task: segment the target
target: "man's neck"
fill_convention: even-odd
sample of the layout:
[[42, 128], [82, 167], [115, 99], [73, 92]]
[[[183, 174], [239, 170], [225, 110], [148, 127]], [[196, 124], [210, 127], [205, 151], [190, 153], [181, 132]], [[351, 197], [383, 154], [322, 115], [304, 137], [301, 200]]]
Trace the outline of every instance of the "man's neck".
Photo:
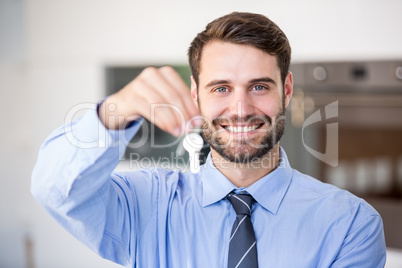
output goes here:
[[268, 153], [261, 158], [248, 163], [234, 163], [229, 161], [224, 158], [211, 148], [211, 152], [212, 160], [216, 168], [224, 175], [235, 185], [238, 187], [247, 187], [251, 185], [263, 177], [275, 170], [279, 163], [279, 157], [280, 157], [279, 142], [275, 147], [271, 149]]

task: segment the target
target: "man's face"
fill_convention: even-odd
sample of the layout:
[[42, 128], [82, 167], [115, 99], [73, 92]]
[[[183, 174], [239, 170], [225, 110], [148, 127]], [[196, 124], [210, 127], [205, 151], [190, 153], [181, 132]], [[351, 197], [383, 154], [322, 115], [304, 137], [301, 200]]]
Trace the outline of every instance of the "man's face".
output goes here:
[[250, 46], [213, 41], [204, 47], [202, 54], [198, 91], [194, 81], [192, 81], [192, 94], [197, 103], [204, 118], [202, 133], [205, 139], [210, 145], [212, 149], [212, 153], [216, 152], [226, 159], [232, 162], [248, 162], [266, 155], [277, 143], [283, 134], [285, 119], [285, 108], [288, 104], [291, 96], [293, 83], [291, 73], [287, 76], [284, 89], [281, 81], [280, 72], [277, 62], [276, 57]]

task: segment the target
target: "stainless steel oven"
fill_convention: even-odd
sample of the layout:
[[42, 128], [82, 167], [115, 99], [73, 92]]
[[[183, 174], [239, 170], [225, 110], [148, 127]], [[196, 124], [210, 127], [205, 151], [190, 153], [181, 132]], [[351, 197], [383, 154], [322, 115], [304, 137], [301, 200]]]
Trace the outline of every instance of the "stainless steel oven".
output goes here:
[[348, 62], [331, 62], [297, 63], [291, 66], [295, 82], [294, 95], [287, 113], [287, 129], [282, 144], [285, 148], [294, 167], [364, 198], [376, 208], [383, 217], [387, 242], [387, 246], [402, 248], [402, 233], [399, 229], [402, 225], [402, 60], [398, 61]]

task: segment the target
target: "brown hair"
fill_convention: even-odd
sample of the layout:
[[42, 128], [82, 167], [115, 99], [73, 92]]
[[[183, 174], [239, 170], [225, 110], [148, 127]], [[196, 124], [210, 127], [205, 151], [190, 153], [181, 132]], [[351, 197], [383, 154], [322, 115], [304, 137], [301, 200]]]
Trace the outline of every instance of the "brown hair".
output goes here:
[[199, 82], [200, 64], [203, 48], [208, 42], [215, 41], [219, 41], [243, 45], [250, 45], [277, 57], [278, 67], [280, 68], [282, 83], [284, 84], [289, 68], [291, 57], [291, 50], [289, 42], [286, 36], [280, 28], [273, 22], [263, 15], [243, 12], [234, 12], [217, 19], [211, 22], [207, 25], [205, 30], [199, 33], [192, 42], [188, 51], [189, 64], [195, 81], [198, 87]]

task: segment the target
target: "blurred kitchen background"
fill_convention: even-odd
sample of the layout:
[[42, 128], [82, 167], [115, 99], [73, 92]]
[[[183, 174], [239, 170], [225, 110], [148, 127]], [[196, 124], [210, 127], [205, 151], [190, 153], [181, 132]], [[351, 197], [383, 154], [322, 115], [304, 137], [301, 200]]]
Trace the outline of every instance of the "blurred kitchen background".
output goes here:
[[[402, 36], [401, 0], [312, 1], [285, 0], [277, 1], [214, 1], [154, 0], [148, 1], [64, 0], [0, 0], [0, 116], [1, 120], [0, 159], [0, 268], [25, 267], [33, 268], [74, 267], [120, 267], [110, 262], [103, 260], [70, 236], [37, 203], [30, 195], [30, 178], [40, 145], [53, 129], [63, 124], [68, 112], [77, 104], [98, 101], [116, 90], [134, 77], [145, 66], [174, 65], [189, 82], [186, 53], [190, 42], [211, 20], [233, 11], [247, 11], [261, 13], [275, 21], [284, 31], [290, 40], [293, 51], [292, 69], [295, 81], [295, 94], [287, 113], [287, 129], [282, 143], [288, 154], [293, 167], [350, 191], [370, 202], [383, 216], [388, 249], [388, 267], [402, 267]], [[158, 132], [156, 139], [163, 144], [170, 139], [168, 135]], [[177, 143], [170, 151], [156, 152], [156, 157], [177, 151]], [[124, 169], [131, 168], [125, 159], [118, 168]], [[146, 149], [146, 144], [141, 154], [155, 154]], [[339, 133], [335, 140], [330, 133]]]

